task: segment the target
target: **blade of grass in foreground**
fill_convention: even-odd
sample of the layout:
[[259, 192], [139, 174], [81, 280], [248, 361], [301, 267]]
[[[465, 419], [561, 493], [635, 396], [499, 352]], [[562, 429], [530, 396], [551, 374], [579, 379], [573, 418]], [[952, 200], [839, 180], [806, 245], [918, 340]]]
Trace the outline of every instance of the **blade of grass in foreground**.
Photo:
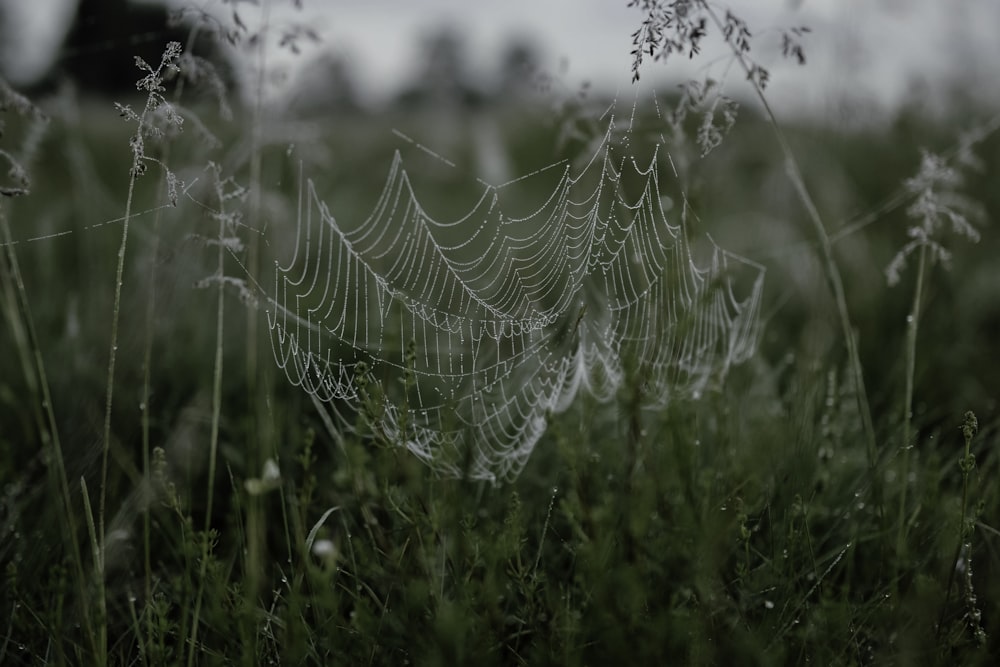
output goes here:
[[[33, 414], [44, 448], [51, 452], [55, 467], [50, 469], [56, 478], [53, 482], [61, 502], [59, 515], [63, 523], [61, 532], [69, 546], [81, 600], [85, 599], [86, 583], [81, 552], [76, 538], [77, 530], [62, 447], [43, 359], [13, 241], [6, 216], [0, 206], [0, 230], [5, 251], [0, 257], [0, 287], [2, 291], [2, 306], [13, 335], [29, 392], [33, 398], [31, 402]], [[84, 631], [92, 643], [95, 637], [89, 606], [85, 604], [81, 606]], [[92, 650], [96, 651], [96, 645], [91, 645]]]

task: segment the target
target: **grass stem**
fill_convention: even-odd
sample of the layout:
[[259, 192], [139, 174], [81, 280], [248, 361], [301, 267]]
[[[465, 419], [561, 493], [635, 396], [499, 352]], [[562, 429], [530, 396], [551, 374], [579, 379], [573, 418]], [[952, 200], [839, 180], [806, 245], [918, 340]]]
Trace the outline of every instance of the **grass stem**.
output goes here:
[[963, 478], [961, 502], [960, 520], [957, 543], [955, 553], [950, 562], [948, 582], [938, 625], [938, 635], [943, 631], [945, 617], [963, 549], [966, 545], [974, 528], [975, 521], [968, 518], [969, 477], [976, 464], [975, 457], [971, 451], [971, 441], [978, 431], [978, 421], [973, 411], [966, 411], [964, 423], [961, 427], [964, 441], [964, 453], [959, 462]]
[[215, 176], [220, 209], [217, 215], [218, 220], [217, 269], [218, 280], [216, 322], [216, 338], [212, 393], [212, 412], [205, 520], [202, 541], [202, 550], [197, 593], [192, 623], [191, 639], [189, 645], [188, 666], [195, 664], [200, 615], [203, 598], [208, 565], [212, 547], [211, 530], [217, 461], [222, 397], [224, 322], [224, 273], [226, 218], [224, 211], [225, 198], [218, 171]]
[[907, 319], [907, 328], [905, 357], [905, 384], [903, 408], [902, 442], [901, 440], [902, 455], [898, 520], [898, 526], [896, 552], [897, 560], [906, 556], [906, 506], [909, 483], [911, 450], [913, 445], [911, 441], [915, 368], [916, 358], [916, 346], [923, 294], [923, 285], [926, 271], [927, 247], [921, 246], [918, 259], [917, 280], [914, 292], [911, 311]]
[[[65, 460], [40, 344], [31, 313], [28, 297], [7, 218], [0, 207], [0, 231], [6, 252], [2, 256], [4, 260], [0, 273], [2, 280], [4, 310], [8, 311], [7, 320], [11, 328], [18, 349], [23, 371], [30, 393], [35, 395], [33, 412], [43, 447], [50, 449], [55, 465], [55, 481], [60, 499], [64, 524], [62, 533], [69, 547], [81, 599], [84, 599], [86, 584], [82, 556], [77, 539], [77, 529]], [[89, 640], [93, 642], [95, 635], [88, 605], [83, 605], [83, 625]], [[98, 647], [94, 644], [90, 647], [96, 652]], [[8, 275], [12, 281], [5, 280]]]
[[[863, 428], [870, 472], [874, 475], [878, 457], [874, 429], [863, 374], [856, 333], [850, 314], [842, 278], [833, 252], [831, 239], [816, 205], [805, 183], [801, 168], [761, 86], [753, 75], [754, 71], [745, 54], [727, 37], [727, 42], [747, 78], [752, 84], [755, 93], [763, 108], [785, 160], [786, 172], [801, 202], [805, 208], [820, 249], [820, 258], [824, 273], [835, 300], [838, 315], [847, 350], [853, 378], [857, 405]], [[728, 34], [724, 25], [711, 5], [704, 0], [699, 1], [721, 34]], [[880, 484], [876, 475], [873, 480], [877, 503], [881, 510], [882, 497]]]

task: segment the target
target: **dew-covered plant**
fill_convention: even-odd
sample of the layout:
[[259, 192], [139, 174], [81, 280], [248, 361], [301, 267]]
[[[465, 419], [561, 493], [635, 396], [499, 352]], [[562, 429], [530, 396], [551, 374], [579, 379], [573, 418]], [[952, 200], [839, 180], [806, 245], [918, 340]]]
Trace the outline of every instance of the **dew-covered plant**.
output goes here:
[[941, 156], [925, 151], [917, 174], [905, 181], [904, 187], [914, 200], [906, 209], [907, 216], [914, 222], [906, 230], [911, 240], [902, 247], [886, 268], [886, 277], [890, 286], [898, 285], [909, 260], [915, 253], [918, 257], [918, 283], [925, 268], [937, 262], [945, 268], [949, 267], [952, 255], [945, 245], [948, 236], [979, 242], [980, 234], [973, 223], [982, 219], [982, 206], [959, 191], [964, 181], [960, 167], [976, 166], [977, 160], [966, 150], [955, 160], [950, 162]]
[[[874, 428], [864, 380], [860, 354], [840, 269], [835, 258], [830, 234], [803, 176], [803, 172], [765, 93], [771, 74], [756, 61], [752, 53], [752, 32], [747, 22], [728, 9], [722, 10], [704, 0], [630, 0], [628, 6], [641, 9], [646, 15], [640, 28], [633, 33], [633, 80], [638, 81], [639, 71], [647, 55], [663, 62], [678, 54], [693, 58], [701, 52], [702, 42], [713, 28], [731, 53], [731, 61], [745, 77], [764, 112], [783, 156], [787, 175], [807, 215], [807, 222], [816, 241], [823, 272], [836, 304], [837, 313], [855, 384], [859, 415], [863, 424], [869, 465], [874, 476], [878, 456]], [[800, 39], [809, 32], [809, 27], [797, 26], [783, 31], [782, 54], [803, 65], [807, 61]], [[704, 152], [720, 140], [719, 132], [703, 132], [698, 135]], [[877, 482], [873, 490], [877, 495], [881, 495], [881, 485]], [[710, 128], [713, 121], [706, 116]]]
[[[666, 62], [677, 57], [694, 58], [702, 53], [703, 43], [710, 38], [713, 28], [747, 65], [745, 72], [747, 80], [760, 89], [765, 89], [770, 79], [770, 72], [751, 57], [753, 34], [748, 23], [729, 8], [720, 9], [704, 0], [629, 0], [627, 7], [639, 9], [645, 16], [639, 28], [632, 33], [632, 82], [639, 82], [641, 69], [646, 57], [658, 62]], [[781, 30], [782, 41], [781, 52], [783, 57], [793, 59], [800, 65], [807, 63], [802, 38], [811, 31], [807, 26], [794, 26]]]
[[962, 193], [963, 177], [959, 167], [975, 167], [977, 163], [967, 144], [954, 161], [949, 161], [938, 155], [924, 151], [918, 174], [905, 181], [904, 188], [912, 200], [905, 210], [912, 223], [907, 229], [909, 240], [895, 255], [885, 270], [887, 280], [890, 286], [898, 285], [910, 259], [916, 254], [917, 260], [915, 284], [910, 311], [906, 319], [905, 362], [905, 385], [903, 397], [903, 408], [901, 484], [897, 549], [903, 552], [910, 470], [910, 451], [913, 447], [912, 420], [914, 385], [918, 331], [928, 269], [937, 262], [947, 269], [951, 259], [951, 251], [944, 245], [953, 237], [978, 242], [981, 236], [973, 223], [983, 219], [982, 206]]
[[[957, 541], [953, 556], [947, 561], [948, 577], [937, 625], [937, 636], [942, 645], [941, 653], [945, 655], [947, 650], [968, 643], [980, 650], [987, 646], [988, 637], [983, 625], [983, 614], [976, 594], [973, 576], [973, 536], [983, 508], [981, 503], [975, 508], [971, 507], [970, 479], [977, 466], [972, 444], [979, 432], [979, 422], [974, 412], [966, 411], [962, 424], [959, 428], [964, 444], [963, 452], [957, 461], [962, 478], [962, 486], [958, 520]], [[951, 598], [955, 585], [956, 577], [960, 578], [961, 613], [957, 616], [951, 615]]]
[[[138, 179], [145, 174], [150, 163], [161, 166], [165, 173], [168, 198], [173, 205], [177, 205], [178, 191], [183, 185], [172, 171], [147, 151], [147, 141], [167, 138], [182, 128], [183, 119], [165, 97], [164, 80], [169, 72], [179, 72], [176, 62], [182, 53], [181, 43], [171, 42], [166, 47], [159, 63], [155, 68], [136, 56], [136, 67], [145, 74], [136, 82], [137, 89], [146, 93], [146, 99], [142, 110], [137, 112], [130, 105], [115, 104], [122, 118], [136, 127], [130, 141], [131, 161], [120, 245], [117, 256], [106, 385], [100, 491], [98, 508], [95, 574], [99, 583], [99, 607], [102, 619], [106, 619], [106, 593], [104, 584], [106, 545], [106, 513], [109, 459], [112, 439], [112, 417], [122, 295], [130, 223], [132, 219], [135, 189]], [[99, 644], [98, 655], [102, 662], [107, 660], [107, 622], [102, 620], [99, 630]]]

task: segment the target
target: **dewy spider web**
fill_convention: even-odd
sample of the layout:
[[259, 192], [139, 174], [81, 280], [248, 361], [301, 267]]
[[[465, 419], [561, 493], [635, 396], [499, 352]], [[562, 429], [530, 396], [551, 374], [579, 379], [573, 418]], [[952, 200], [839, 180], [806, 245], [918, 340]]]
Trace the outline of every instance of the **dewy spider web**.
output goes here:
[[[548, 414], [566, 410], [582, 387], [601, 400], [611, 400], [628, 375], [643, 383], [649, 406], [662, 406], [678, 396], [695, 396], [720, 382], [731, 365], [746, 359], [755, 350], [764, 269], [715, 247], [707, 269], [696, 266], [682, 228], [667, 221], [660, 191], [659, 144], [647, 165], [641, 166], [614, 142], [614, 117], [596, 151], [580, 170], [561, 162], [502, 186], [486, 186], [468, 214], [447, 223], [435, 219], [423, 209], [397, 150], [379, 200], [368, 218], [354, 227], [339, 224], [308, 181], [300, 208], [295, 253], [287, 265], [276, 264], [275, 293], [266, 303], [275, 359], [291, 382], [325, 402], [365, 403], [375, 431], [405, 447], [439, 473], [488, 480], [511, 479], [520, 472], [545, 429]], [[516, 186], [543, 173], [558, 176], [557, 184], [529, 215], [511, 216], [504, 211], [523, 207]], [[754, 275], [748, 297], [738, 300], [733, 294], [730, 261], [750, 268]]]

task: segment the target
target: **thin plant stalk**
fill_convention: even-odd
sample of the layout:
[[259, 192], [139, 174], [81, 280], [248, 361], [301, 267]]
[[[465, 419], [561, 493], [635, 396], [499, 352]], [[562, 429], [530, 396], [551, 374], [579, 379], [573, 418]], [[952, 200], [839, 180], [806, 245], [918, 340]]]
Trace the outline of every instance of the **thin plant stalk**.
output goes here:
[[[69, 544], [81, 600], [87, 599], [82, 555], [76, 537], [77, 531], [65, 462], [44, 363], [14, 245], [6, 217], [0, 207], [0, 230], [5, 248], [6, 268], [16, 288], [16, 293], [9, 293], [10, 284], [4, 281], [3, 286], [7, 297], [4, 301], [11, 311], [8, 319], [16, 342], [21, 351], [20, 355], [26, 380], [32, 393], [40, 393], [41, 412], [35, 407], [35, 419], [41, 435], [43, 446], [49, 447], [53, 457], [62, 508], [67, 529], [64, 533]], [[92, 649], [96, 655], [98, 646], [94, 643], [93, 623], [87, 605], [82, 605], [83, 625]], [[27, 358], [29, 354], [33, 363], [29, 363]]]
[[[159, 232], [162, 216], [162, 208], [157, 207], [153, 223], [153, 236], [151, 254], [153, 260], [150, 273], [146, 315], [146, 333], [144, 342], [143, 381], [141, 408], [141, 415], [143, 471], [144, 479], [150, 480], [150, 416], [152, 351], [154, 336], [154, 318], [156, 309], [158, 253], [159, 247]], [[145, 588], [147, 604], [152, 601], [151, 538], [151, 513], [147, 511], [143, 513], [144, 521], [144, 546]], [[173, 103], [178, 105], [184, 92], [185, 77], [178, 77], [173, 93]], [[147, 614], [147, 642], [152, 645], [154, 629], [152, 615]], [[187, 44], [194, 44], [199, 34], [199, 27], [194, 25], [188, 37]], [[169, 163], [171, 143], [167, 143], [164, 148], [162, 162]], [[162, 201], [164, 193], [161, 182], [159, 199]]]
[[925, 245], [920, 248], [918, 260], [917, 277], [911, 312], [907, 319], [905, 384], [903, 410], [902, 443], [901, 488], [899, 504], [899, 523], [897, 537], [897, 557], [901, 557], [905, 551], [905, 525], [906, 507], [910, 470], [910, 460], [914, 383], [916, 356], [916, 346], [923, 293], [923, 286], [926, 268], [927, 250]]
[[104, 589], [104, 546], [96, 533], [92, 508], [85, 478], [80, 477], [81, 491], [94, 563], [94, 575], [102, 594], [98, 599], [100, 618], [98, 641], [98, 651], [96, 657], [98, 664], [107, 664], [107, 616], [106, 597], [103, 593]]
[[963, 478], [960, 521], [957, 544], [955, 554], [950, 563], [948, 583], [938, 625], [939, 635], [944, 627], [944, 619], [962, 552], [968, 541], [971, 550], [971, 540], [969, 540], [975, 522], [968, 519], [969, 477], [976, 464], [975, 457], [971, 451], [971, 441], [978, 431], [978, 421], [973, 411], [966, 411], [965, 420], [961, 428], [964, 440], [964, 454], [959, 463]]
[[213, 377], [212, 414], [204, 533], [202, 537], [202, 549], [198, 588], [193, 616], [188, 658], [189, 667], [195, 664], [195, 658], [200, 615], [211, 548], [211, 528], [221, 412], [221, 401], [223, 370], [224, 302], [224, 271], [226, 218], [222, 210], [224, 198], [218, 173], [215, 175], [220, 203], [217, 253], [217, 272], [218, 279], [216, 325], [216, 345]]
[[[143, 478], [147, 481], [151, 479], [150, 455], [151, 448], [150, 429], [151, 375], [152, 353], [154, 337], [154, 320], [156, 309], [158, 256], [159, 248], [159, 233], [162, 216], [162, 208], [158, 207], [154, 216], [151, 253], [153, 259], [149, 274], [149, 293], [146, 301], [147, 307], [145, 317], [146, 328], [143, 351], [143, 384], [140, 408]], [[144, 584], [147, 605], [152, 603], [151, 514], [148, 508], [143, 514]], [[143, 647], [152, 645], [154, 635], [153, 614], [146, 614], [147, 640]], [[184, 87], [184, 78], [180, 77], [174, 90], [174, 101], [179, 103]], [[169, 163], [171, 143], [167, 143], [164, 148], [163, 161]], [[159, 200], [163, 200], [164, 190], [161, 182]], [[188, 43], [193, 43], [197, 33], [193, 31]]]
[[[820, 247], [820, 257], [826, 279], [833, 294], [852, 369], [858, 408], [862, 420], [870, 469], [874, 470], [877, 462], [876, 440], [864, 382], [856, 334], [847, 304], [842, 278], [833, 253], [831, 240], [817, 207], [805, 184], [801, 169], [769, 103], [760, 85], [752, 75], [753, 69], [740, 49], [730, 42], [730, 46], [742, 69], [752, 84], [755, 93], [761, 103], [785, 159], [787, 173], [801, 202], [804, 206]], [[720, 32], [725, 33], [725, 27], [709, 3], [701, 0], [701, 4]]]
[[[248, 224], [254, 232], [259, 231], [262, 205], [262, 134], [264, 107], [263, 90], [266, 78], [267, 58], [266, 35], [258, 41], [257, 54], [257, 63], [256, 98], [254, 102], [251, 125], [251, 143], [249, 169], [249, 191]], [[247, 349], [246, 364], [248, 399], [252, 414], [259, 415], [258, 376], [257, 313], [255, 309], [247, 309]], [[252, 233], [249, 239], [246, 266], [251, 275], [258, 275], [259, 263], [259, 242], [257, 233]], [[262, 7], [261, 30], [266, 31], [270, 23], [270, 1], [264, 0]], [[254, 446], [253, 451], [258, 454], [258, 460], [250, 460], [257, 470], [264, 457], [259, 456], [260, 448]]]
[[[129, 183], [122, 233], [117, 262], [114, 295], [106, 388], [106, 396], [102, 448], [101, 477], [98, 510], [98, 545], [99, 556], [102, 561], [106, 550], [105, 522], [108, 472], [111, 435], [111, 422], [115, 371], [118, 343], [119, 325], [124, 267], [135, 186], [138, 176], [134, 168]], [[99, 604], [102, 609], [106, 606], [106, 592], [103, 580], [99, 584]], [[106, 635], [106, 619], [102, 618], [100, 631], [102, 637]], [[137, 155], [133, 160], [138, 163]]]
[[[106, 387], [106, 395], [101, 462], [101, 480], [98, 505], [99, 551], [102, 563], [106, 553], [106, 533], [105, 526], [112, 413], [114, 393], [114, 382], [117, 354], [124, 267], [137, 178], [145, 172], [147, 157], [144, 152], [144, 136], [151, 115], [162, 103], [162, 73], [165, 67], [177, 68], [172, 63], [180, 54], [180, 43], [172, 42], [167, 45], [158, 68], [154, 69], [140, 59], [136, 59], [140, 68], [148, 72], [137, 84], [148, 92], [142, 113], [137, 114], [127, 107], [118, 105], [123, 117], [136, 123], [136, 131], [131, 140], [132, 160], [125, 210], [122, 222], [122, 234], [117, 259]], [[102, 579], [99, 588], [99, 603], [106, 606], [106, 590]], [[102, 632], [106, 633], [106, 619], [101, 619], [104, 624]]]
[[[147, 481], [151, 479], [150, 455], [150, 416], [152, 351], [154, 335], [154, 318], [156, 305], [157, 265], [156, 257], [158, 252], [160, 214], [158, 210], [153, 225], [152, 255], [153, 259], [150, 276], [146, 315], [146, 332], [144, 344], [143, 385], [140, 405], [142, 442], [142, 464], [143, 478]], [[152, 604], [151, 513], [148, 507], [143, 513], [144, 583], [146, 605]], [[153, 614], [146, 614], [146, 642], [141, 643], [143, 647], [152, 645], [154, 635]]]
[[[251, 230], [247, 251], [246, 266], [251, 275], [257, 275], [260, 262], [260, 253], [258, 236], [261, 226], [262, 192], [262, 139], [264, 107], [264, 88], [268, 63], [266, 46], [271, 12], [271, 0], [262, 0], [260, 28], [264, 32], [257, 41], [256, 60], [256, 98], [253, 105], [250, 133], [251, 139], [249, 170], [247, 222]], [[262, 445], [267, 403], [262, 397], [259, 377], [257, 328], [259, 314], [250, 307], [246, 313], [246, 373], [247, 401], [256, 426], [248, 443], [248, 462], [251, 470], [260, 470], [265, 457]], [[263, 558], [264, 524], [261, 515], [261, 499], [256, 497], [250, 497], [247, 504], [244, 584], [247, 607], [252, 609], [256, 604]], [[245, 632], [247, 636], [256, 638], [253, 625], [248, 617]], [[245, 651], [244, 664], [251, 664], [255, 650]]]

